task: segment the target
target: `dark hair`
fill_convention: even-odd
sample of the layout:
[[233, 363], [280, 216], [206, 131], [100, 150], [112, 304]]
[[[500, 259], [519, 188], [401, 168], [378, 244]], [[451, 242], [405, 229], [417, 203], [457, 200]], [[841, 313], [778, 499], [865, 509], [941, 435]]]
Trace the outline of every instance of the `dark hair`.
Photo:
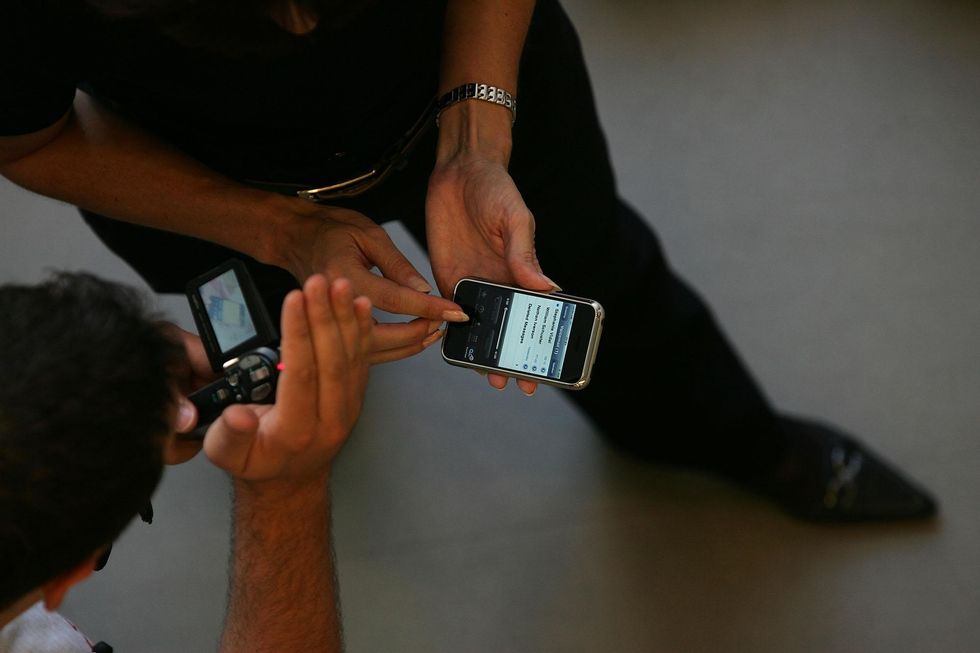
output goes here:
[[231, 56], [277, 53], [294, 47], [304, 39], [289, 33], [280, 27], [272, 17], [276, 14], [287, 11], [290, 4], [294, 4], [319, 16], [318, 31], [331, 31], [342, 29], [366, 9], [376, 4], [376, 0], [88, 0], [88, 4], [106, 17], [147, 21], [183, 46]]
[[174, 406], [173, 372], [183, 357], [183, 349], [166, 334], [160, 322], [147, 311], [137, 290], [81, 273], [59, 273], [41, 285], [0, 285], [0, 342], [3, 348], [3, 381], [0, 385], [0, 609], [42, 584], [82, 562], [103, 546], [109, 544], [147, 503], [162, 476], [164, 439], [170, 431], [170, 416]]

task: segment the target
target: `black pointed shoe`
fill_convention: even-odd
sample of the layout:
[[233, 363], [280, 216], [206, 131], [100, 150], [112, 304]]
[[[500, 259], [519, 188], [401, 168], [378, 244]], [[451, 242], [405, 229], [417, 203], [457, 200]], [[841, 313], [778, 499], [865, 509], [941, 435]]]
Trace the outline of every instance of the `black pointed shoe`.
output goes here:
[[804, 520], [818, 522], [873, 522], [928, 519], [935, 516], [938, 510], [936, 501], [931, 495], [854, 438], [832, 427], [814, 421], [790, 417], [780, 417], [779, 421], [786, 436], [787, 449], [773, 482], [765, 491], [789, 513]]

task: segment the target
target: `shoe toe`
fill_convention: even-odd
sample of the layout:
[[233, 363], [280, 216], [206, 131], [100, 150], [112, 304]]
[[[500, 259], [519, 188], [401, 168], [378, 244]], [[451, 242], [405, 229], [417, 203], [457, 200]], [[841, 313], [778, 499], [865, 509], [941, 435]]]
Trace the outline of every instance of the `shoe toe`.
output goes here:
[[937, 507], [934, 499], [865, 447], [848, 437], [839, 435], [839, 441], [831, 448], [822, 508], [830, 518], [850, 519], [864, 521], [926, 518], [935, 515]]
[[813, 521], [862, 522], [928, 519], [938, 512], [937, 502], [930, 494], [860, 442], [834, 428], [806, 420], [786, 418], [782, 420], [789, 440], [797, 450], [807, 452], [805, 456], [797, 457], [794, 466], [805, 471], [798, 477], [805, 480], [797, 485], [797, 492], [787, 494], [784, 507], [796, 516]]

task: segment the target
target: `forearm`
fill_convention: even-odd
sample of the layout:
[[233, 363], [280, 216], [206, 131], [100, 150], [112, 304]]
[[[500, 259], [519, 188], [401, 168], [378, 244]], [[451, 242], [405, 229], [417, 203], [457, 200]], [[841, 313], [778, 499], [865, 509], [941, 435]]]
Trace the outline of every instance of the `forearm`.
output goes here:
[[[440, 94], [464, 83], [479, 82], [499, 87], [516, 94], [518, 89], [518, 74], [523, 47], [534, 6], [534, 0], [450, 0], [447, 9], [439, 90]], [[509, 159], [511, 148], [511, 113], [506, 107], [479, 101], [464, 101], [445, 110], [440, 117], [439, 159], [444, 160], [458, 154], [461, 150], [478, 151], [505, 164]]]
[[98, 107], [86, 96], [79, 94], [75, 111], [56, 135], [43, 146], [0, 167], [0, 173], [19, 185], [35, 192], [120, 220], [192, 236], [220, 244], [249, 255], [263, 262], [284, 267], [286, 262], [283, 243], [293, 237], [298, 240], [309, 219], [304, 213], [306, 202], [245, 187], [221, 175]]
[[235, 481], [233, 541], [229, 602], [220, 647], [220, 653], [255, 653], [289, 651], [339, 652], [343, 650], [330, 527], [330, 502], [325, 482], [305, 487], [299, 491], [268, 493], [241, 481]]
[[450, 0], [447, 7], [442, 63], [440, 74], [440, 94], [463, 83], [482, 82], [516, 92], [520, 60], [535, 0]]

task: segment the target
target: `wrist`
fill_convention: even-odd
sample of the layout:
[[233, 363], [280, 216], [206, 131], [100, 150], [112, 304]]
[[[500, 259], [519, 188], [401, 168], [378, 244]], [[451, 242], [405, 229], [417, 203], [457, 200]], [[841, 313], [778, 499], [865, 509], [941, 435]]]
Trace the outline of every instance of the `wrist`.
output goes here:
[[252, 512], [264, 510], [274, 514], [286, 513], [295, 508], [302, 508], [329, 506], [329, 474], [317, 474], [301, 479], [293, 480], [277, 479], [253, 481], [232, 477], [233, 489], [236, 501], [240, 505], [247, 504]]
[[263, 192], [263, 198], [257, 205], [260, 216], [256, 247], [258, 255], [252, 255], [260, 262], [286, 269], [302, 283], [306, 274], [305, 263], [298, 255], [307, 251], [316, 231], [322, 226], [322, 213], [329, 208], [299, 198], [273, 193]]
[[235, 185], [228, 194], [234, 194], [234, 203], [228, 208], [233, 211], [238, 207], [237, 218], [239, 223], [243, 228], [237, 232], [242, 241], [231, 245], [233, 249], [242, 251], [261, 263], [283, 267], [287, 259], [289, 245], [283, 242], [283, 233], [288, 234], [301, 220], [292, 207], [292, 198], [275, 193]]
[[484, 83], [472, 82], [456, 86], [438, 96], [436, 103], [436, 110], [435, 123], [439, 127], [441, 112], [457, 104], [471, 100], [485, 102], [502, 106], [510, 110], [511, 114], [511, 124], [516, 123], [517, 109], [517, 104], [513, 94], [501, 87]]
[[505, 106], [476, 100], [467, 100], [447, 107], [440, 113], [438, 142], [436, 156], [437, 165], [461, 156], [488, 159], [507, 166], [512, 151], [512, 114], [510, 109]]

